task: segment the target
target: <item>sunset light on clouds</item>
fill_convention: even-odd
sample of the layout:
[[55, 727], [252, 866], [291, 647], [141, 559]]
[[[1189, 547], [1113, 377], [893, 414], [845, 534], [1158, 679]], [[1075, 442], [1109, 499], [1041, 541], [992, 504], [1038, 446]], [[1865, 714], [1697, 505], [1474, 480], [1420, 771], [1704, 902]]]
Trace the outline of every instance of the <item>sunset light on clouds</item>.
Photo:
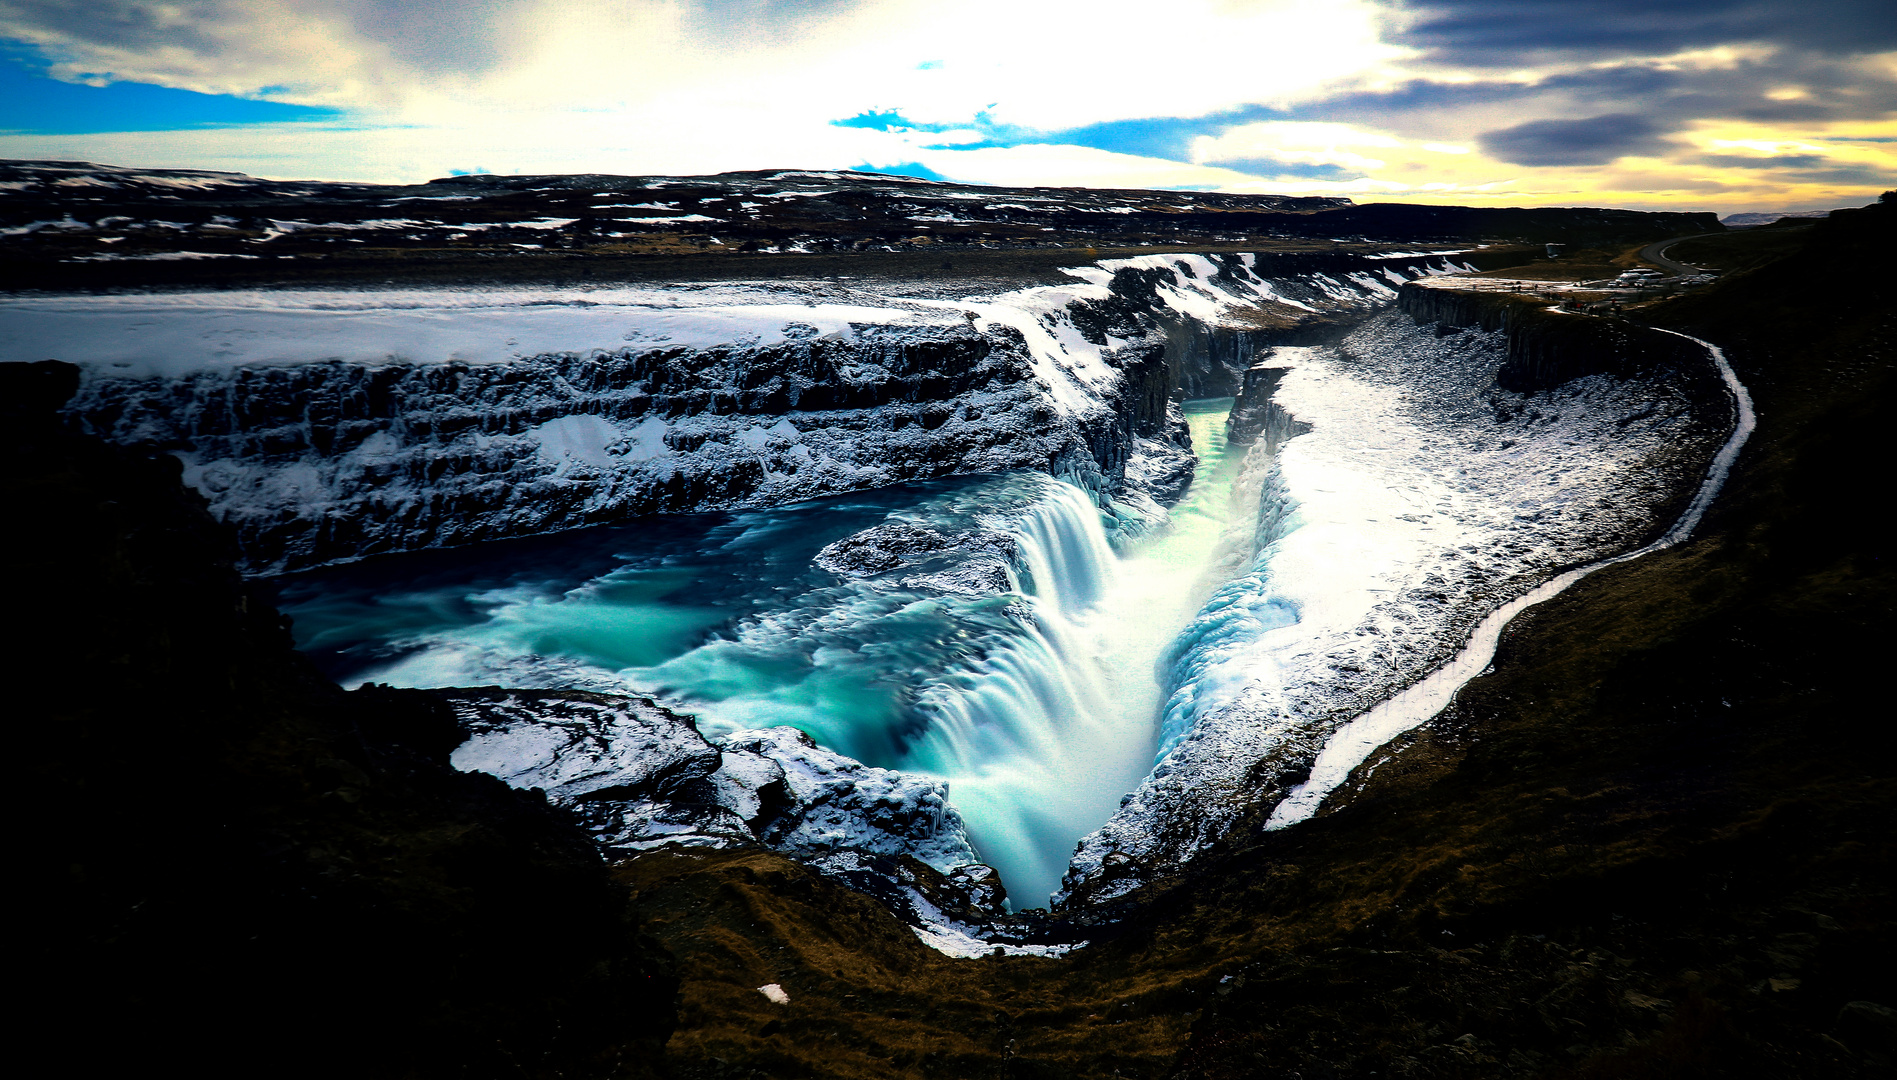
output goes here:
[[1897, 15], [1887, 3], [1831, 0], [1800, 4], [1705, 0], [1572, 2], [1301, 0], [1181, 0], [1170, 5], [983, 0], [959, 4], [671, 0], [497, 0], [457, 5], [386, 0], [0, 1], [0, 38], [6, 39], [0, 156], [225, 169], [272, 177], [413, 182], [454, 172], [688, 174], [759, 168], [862, 168], [993, 184], [1171, 187], [1483, 205], [1593, 204], [1731, 212], [1861, 205], [1897, 181]]

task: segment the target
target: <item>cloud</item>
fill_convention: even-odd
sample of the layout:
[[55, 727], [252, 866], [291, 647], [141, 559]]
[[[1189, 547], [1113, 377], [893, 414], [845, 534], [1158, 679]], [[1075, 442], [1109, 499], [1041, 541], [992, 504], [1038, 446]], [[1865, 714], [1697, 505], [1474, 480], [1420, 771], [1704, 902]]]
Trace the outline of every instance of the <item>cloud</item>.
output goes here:
[[1897, 9], [1886, 0], [1803, 0], [1796, 4], [1767, 0], [1451, 0], [1391, 0], [1391, 26], [1406, 43], [1426, 50], [1431, 61], [1468, 67], [1511, 68], [1546, 62], [1552, 53], [1572, 57], [1659, 56], [1752, 42], [1839, 54], [1863, 54], [1897, 48]]
[[1162, 20], [1138, 0], [966, 0], [952, 7], [923, 0], [410, 0], [11, 0], [0, 0], [0, 35], [39, 45], [60, 59], [59, 76], [99, 75], [217, 93], [256, 93], [269, 86], [286, 100], [424, 111], [442, 99], [584, 108], [653, 100], [681, 90], [731, 90], [834, 105], [853, 95], [855, 106], [829, 116], [896, 109], [924, 123], [966, 122], [985, 109], [1000, 123], [1042, 131], [1152, 115], [1196, 116], [1244, 102], [1293, 97], [1402, 53], [1381, 40], [1372, 0], [1175, 0]]
[[1897, 187], [1897, 173], [1886, 165], [1840, 165], [1835, 167], [1794, 172], [1791, 178], [1803, 183], [1816, 183], [1888, 188]]
[[1692, 160], [1698, 163], [1717, 167], [1752, 169], [1797, 168], [1810, 168], [1825, 163], [1825, 158], [1816, 154], [1782, 155], [1763, 157], [1753, 157], [1734, 155], [1709, 154], [1696, 156]]
[[1656, 153], [1665, 148], [1659, 137], [1663, 133], [1651, 120], [1639, 115], [1620, 113], [1573, 120], [1539, 120], [1477, 135], [1476, 141], [1483, 151], [1498, 160], [1529, 166], [1582, 166], [1604, 164], [1622, 156]]
[[1360, 179], [1370, 175], [1363, 171], [1353, 171], [1335, 163], [1305, 163], [1284, 161], [1269, 157], [1222, 160], [1218, 163], [1220, 167], [1270, 179], [1345, 181]]
[[475, 162], [500, 171], [711, 172], [739, 168], [872, 166], [996, 183], [1135, 185], [1468, 201], [1669, 203], [1743, 190], [1762, 202], [1807, 181], [1842, 188], [1891, 164], [1887, 143], [1807, 144], [1834, 138], [1883, 139], [1897, 135], [1897, 51], [1890, 4], [1846, 0], [1598, 0], [1174, 0], [1161, 17], [1146, 0], [491, 0], [0, 0], [0, 37], [32, 43], [63, 80], [135, 83], [329, 108], [344, 121], [257, 127], [250, 142], [197, 135], [6, 137], [8, 154], [222, 166], [325, 178], [420, 179]]
[[1235, 126], [1215, 136], [1201, 136], [1191, 143], [1190, 160], [1269, 178], [1349, 181], [1369, 176], [1386, 166], [1384, 158], [1375, 155], [1403, 145], [1390, 135], [1342, 124], [1266, 121]]
[[1466, 138], [1471, 131], [1507, 126], [1524, 115], [1554, 118], [1636, 112], [1670, 128], [1694, 119], [1737, 118], [1767, 122], [1784, 121], [1820, 122], [1878, 118], [1897, 112], [1897, 64], [1889, 58], [1845, 58], [1761, 49], [1747, 56], [1699, 57], [1688, 63], [1676, 57], [1655, 57], [1609, 65], [1469, 78], [1454, 82], [1421, 78], [1407, 79], [1383, 88], [1355, 90], [1292, 106], [1284, 112], [1293, 119], [1375, 123], [1387, 130], [1418, 136]]

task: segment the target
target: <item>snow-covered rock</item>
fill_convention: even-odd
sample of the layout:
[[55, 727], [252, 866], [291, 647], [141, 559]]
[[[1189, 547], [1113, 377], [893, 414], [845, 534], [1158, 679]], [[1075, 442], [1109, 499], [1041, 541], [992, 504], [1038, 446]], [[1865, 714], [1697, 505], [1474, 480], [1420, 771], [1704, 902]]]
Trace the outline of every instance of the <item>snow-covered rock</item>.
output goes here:
[[520, 789], [537, 789], [578, 816], [607, 854], [630, 855], [671, 844], [695, 847], [762, 846], [790, 856], [882, 901], [924, 941], [953, 955], [1016, 954], [1057, 955], [1075, 945], [1037, 937], [1033, 923], [1010, 922], [998, 873], [977, 861], [960, 816], [948, 802], [948, 785], [940, 780], [864, 764], [816, 746], [807, 734], [790, 727], [738, 730], [708, 742], [692, 720], [643, 699], [582, 692], [475, 688], [431, 691], [451, 707], [468, 738], [450, 758], [461, 770], [487, 772]]
[[479, 688], [433, 691], [453, 708], [468, 738], [451, 757], [457, 769], [490, 773], [518, 789], [542, 789], [555, 803], [575, 809], [607, 851], [630, 853], [672, 843], [705, 846], [756, 843], [787, 853], [809, 855], [853, 851], [875, 856], [912, 856], [943, 872], [978, 863], [959, 815], [948, 803], [947, 785], [939, 780], [870, 766], [816, 746], [807, 734], [790, 727], [738, 730], [711, 741], [701, 736], [694, 721], [644, 699], [574, 691]]
[[719, 768], [719, 751], [700, 736], [693, 724], [648, 700], [572, 691], [516, 691], [470, 688], [447, 695], [467, 738], [450, 758], [456, 769], [489, 773], [520, 789], [543, 789], [554, 802], [569, 804], [583, 800], [666, 800], [685, 784]]
[[893, 295], [875, 285], [820, 282], [673, 288], [333, 291], [8, 298], [0, 301], [0, 359], [68, 358], [86, 371], [70, 410], [83, 426], [114, 441], [167, 448], [185, 462], [185, 478], [238, 533], [250, 573], [270, 574], [387, 552], [543, 533], [650, 513], [773, 505], [922, 478], [1023, 469], [1072, 475], [1129, 505], [1177, 496], [1191, 455], [1171, 395], [1231, 384], [1266, 338], [1385, 302], [1395, 281], [1447, 271], [1448, 258], [1158, 255], [1073, 268], [1074, 283], [971, 298]]

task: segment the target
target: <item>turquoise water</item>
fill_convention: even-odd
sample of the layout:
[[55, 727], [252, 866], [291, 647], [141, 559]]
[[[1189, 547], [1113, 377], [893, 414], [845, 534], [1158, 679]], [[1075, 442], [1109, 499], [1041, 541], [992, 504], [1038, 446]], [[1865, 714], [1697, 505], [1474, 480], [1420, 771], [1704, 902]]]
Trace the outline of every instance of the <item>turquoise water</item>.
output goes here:
[[[981, 857], [997, 867], [1019, 907], [1040, 904], [1056, 888], [1076, 840], [1102, 823], [1151, 767], [1163, 675], [1156, 666], [1171, 641], [1221, 579], [1245, 530], [1230, 528], [1242, 449], [1224, 447], [1223, 424], [1230, 400], [1188, 403], [1187, 413], [1201, 465], [1198, 478], [1164, 530], [1114, 551], [1099, 514], [1082, 490], [1040, 474], [1008, 474], [919, 483], [759, 511], [661, 516], [553, 536], [391, 556], [279, 580], [281, 606], [294, 617], [297, 641], [329, 675], [348, 685], [578, 687], [649, 694], [696, 715], [707, 734], [775, 724], [794, 724], [828, 747], [870, 764], [945, 777]], [[1020, 553], [1015, 592], [981, 597], [901, 584], [901, 574], [854, 582], [817, 568], [811, 560], [823, 546], [894, 517], [951, 533], [979, 528], [1014, 533]]]

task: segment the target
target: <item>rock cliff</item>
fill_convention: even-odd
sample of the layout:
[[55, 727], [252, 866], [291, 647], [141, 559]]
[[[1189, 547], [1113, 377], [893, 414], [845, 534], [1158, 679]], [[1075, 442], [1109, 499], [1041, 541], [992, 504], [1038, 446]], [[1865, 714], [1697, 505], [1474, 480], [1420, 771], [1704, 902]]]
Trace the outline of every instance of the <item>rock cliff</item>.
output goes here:
[[[490, 301], [430, 292], [249, 294], [222, 308], [201, 300], [142, 297], [96, 305], [42, 300], [1, 311], [32, 349], [40, 336], [87, 369], [71, 415], [112, 442], [168, 450], [185, 462], [185, 478], [237, 532], [250, 573], [280, 573], [374, 554], [549, 532], [651, 513], [770, 505], [919, 478], [1024, 469], [1069, 475], [1102, 494], [1169, 499], [1182, 487], [1189, 450], [1175, 395], [1231, 392], [1259, 346], [1331, 334], [1392, 296], [1400, 283], [1449, 268], [1445, 257], [1155, 255], [1072, 268], [1075, 283], [957, 301], [782, 287], [628, 292], [528, 291]], [[71, 330], [80, 308], [91, 335]]]
[[1496, 385], [1518, 394], [1545, 391], [1576, 378], [1599, 373], [1623, 378], [1665, 367], [1693, 371], [1698, 360], [1697, 347], [1677, 336], [1624, 320], [1586, 316], [1556, 309], [1543, 300], [1508, 293], [1461, 288], [1453, 283], [1409, 283], [1399, 290], [1397, 306], [1419, 323], [1434, 324], [1443, 331], [1466, 328], [1506, 332], [1507, 358], [1496, 374]]

